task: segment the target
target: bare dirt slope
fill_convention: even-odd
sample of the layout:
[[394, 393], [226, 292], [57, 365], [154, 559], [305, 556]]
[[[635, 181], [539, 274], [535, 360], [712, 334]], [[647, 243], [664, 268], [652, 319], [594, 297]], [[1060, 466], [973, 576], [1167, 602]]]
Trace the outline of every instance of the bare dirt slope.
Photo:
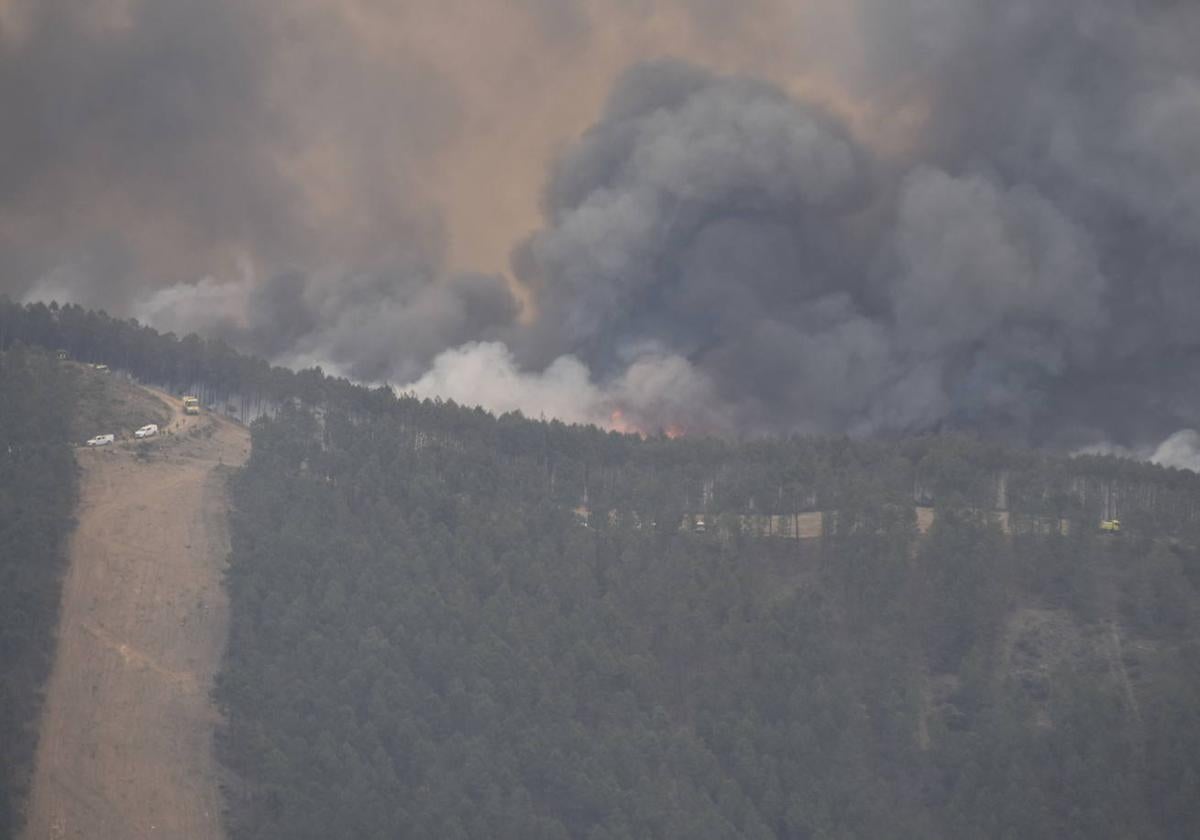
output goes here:
[[73, 380], [73, 386], [79, 398], [77, 410], [72, 423], [72, 433], [78, 443], [96, 435], [112, 433], [119, 437], [132, 435], [134, 429], [149, 423], [164, 425], [170, 416], [170, 409], [154, 393], [114, 373], [102, 373], [82, 364], [66, 363], [63, 368]]
[[226, 640], [228, 608], [220, 580], [229, 549], [224, 484], [228, 467], [242, 463], [249, 452], [249, 434], [243, 427], [211, 415], [184, 417], [178, 400], [156, 391], [170, 409], [169, 433], [145, 446], [130, 442], [97, 450], [78, 450], [82, 479], [78, 527], [72, 539], [70, 568], [64, 586], [57, 653], [47, 692], [25, 832], [26, 838], [88, 838], [92, 840], [135, 840], [139, 838], [218, 838], [222, 835], [221, 810], [212, 738], [217, 716], [208, 694]]

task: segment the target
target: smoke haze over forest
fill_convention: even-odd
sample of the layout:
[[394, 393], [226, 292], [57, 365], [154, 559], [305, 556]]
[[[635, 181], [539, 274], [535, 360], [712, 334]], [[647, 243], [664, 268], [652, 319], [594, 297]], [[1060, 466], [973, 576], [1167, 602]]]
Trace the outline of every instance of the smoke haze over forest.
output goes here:
[[[1200, 390], [1200, 7], [1170, 1], [906, 0], [720, 3], [713, 0], [514, 0], [510, 3], [218, 0], [176, 2], [0, 0], [0, 292], [22, 300], [72, 300], [178, 332], [197, 330], [285, 364], [316, 364], [358, 379], [574, 420], [715, 432], [903, 432], [955, 426], [1068, 447], [1110, 445], [1148, 451], [1198, 420]], [[1158, 451], [1172, 463], [1196, 463], [1196, 435], [1184, 432]]]

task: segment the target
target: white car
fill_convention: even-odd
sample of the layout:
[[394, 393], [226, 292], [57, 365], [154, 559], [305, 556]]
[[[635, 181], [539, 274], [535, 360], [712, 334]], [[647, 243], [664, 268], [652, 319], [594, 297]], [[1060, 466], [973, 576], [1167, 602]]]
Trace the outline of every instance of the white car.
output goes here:
[[85, 444], [89, 447], [98, 447], [113, 444], [115, 440], [115, 436], [112, 434], [105, 434], [96, 436], [88, 440]]
[[156, 436], [159, 431], [159, 427], [155, 424], [148, 424], [135, 431], [134, 436], [139, 439]]

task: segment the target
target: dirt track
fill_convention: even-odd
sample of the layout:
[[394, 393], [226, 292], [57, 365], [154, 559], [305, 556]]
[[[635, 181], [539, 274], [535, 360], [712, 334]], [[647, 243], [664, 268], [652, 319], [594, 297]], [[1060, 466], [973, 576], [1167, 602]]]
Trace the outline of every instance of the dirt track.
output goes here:
[[133, 443], [77, 453], [82, 472], [78, 526], [70, 544], [71, 564], [64, 585], [57, 652], [46, 699], [25, 832], [25, 838], [88, 838], [92, 840], [136, 840], [140, 838], [221, 838], [223, 831], [212, 736], [217, 717], [208, 693], [226, 640], [228, 609], [220, 579], [228, 551], [223, 465], [240, 465], [248, 453], [249, 437], [246, 429], [214, 416], [182, 417], [180, 402], [160, 393], [172, 409], [171, 433], [150, 443], [148, 459], [139, 458]]

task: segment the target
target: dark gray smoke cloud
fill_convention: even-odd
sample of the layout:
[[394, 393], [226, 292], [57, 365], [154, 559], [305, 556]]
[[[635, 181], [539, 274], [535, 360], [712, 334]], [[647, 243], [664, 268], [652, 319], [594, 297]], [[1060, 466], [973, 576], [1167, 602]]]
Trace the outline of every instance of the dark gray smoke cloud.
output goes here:
[[[760, 49], [779, 58], [788, 20], [813, 58], [778, 85], [670, 59], [636, 63], [620, 78], [592, 128], [564, 148], [545, 183], [542, 225], [514, 251], [515, 288], [499, 276], [448, 271], [451, 232], [421, 197], [420, 182], [443, 145], [470, 133], [462, 78], [452, 83], [430, 64], [377, 44], [370, 3], [353, 3], [354, 15], [314, 0], [281, 6], [268, 0], [100, 4], [106, 15], [63, 0], [0, 0], [26, 11], [16, 35], [0, 34], [0, 287], [18, 296], [71, 297], [179, 331], [200, 328], [282, 362], [327, 364], [361, 379], [411, 383], [418, 391], [642, 428], [676, 424], [713, 431], [895, 431], [963, 425], [1071, 447], [1102, 441], [1138, 449], [1200, 420], [1200, 5], [1161, 0], [1013, 0], [859, 0], [847, 5], [757, 0], [753, 13], [772, 27], [742, 27], [730, 4], [657, 0], [628, 4], [522, 2], [494, 25], [532, 14], [531, 51], [560, 66], [630, 7], [676, 22], [729, 64], [760, 70], [776, 61], [728, 60]], [[489, 79], [470, 101], [515, 104], [525, 65], [511, 83]], [[445, 47], [461, 58], [459, 46], [483, 35], [466, 32]], [[825, 87], [824, 105], [796, 94]]]
[[430, 69], [395, 53], [373, 54], [338, 8], [303, 2], [281, 6], [271, 0], [180, 0], [171, 3], [55, 0], [0, 0], [0, 290], [19, 298], [70, 300], [142, 318], [163, 329], [208, 332], [276, 360], [326, 363], [361, 379], [415, 378], [438, 352], [512, 320], [518, 307], [502, 277], [452, 274], [444, 268], [445, 233], [435, 214], [413, 197], [416, 169], [456, 130], [456, 99], [446, 82]]
[[[1166, 3], [970, 3], [930, 0], [894, 3], [863, 3], [869, 63], [858, 71], [883, 94], [903, 83], [918, 91], [927, 111], [917, 142], [899, 159], [876, 160], [834, 118], [764, 85], [672, 63], [645, 65], [625, 75], [598, 124], [563, 157], [546, 191], [547, 227], [524, 243], [516, 262], [520, 276], [536, 291], [542, 320], [522, 347], [526, 364], [535, 367], [562, 353], [576, 354], [603, 377], [648, 347], [681, 355], [712, 385], [723, 419], [744, 428], [876, 431], [962, 425], [1063, 442], [1097, 438], [1145, 441], [1196, 423], [1200, 404], [1200, 76], [1200, 12], [1191, 5]], [[702, 426], [705, 406], [697, 406], [692, 419]]]
[[[523, 278], [536, 292], [541, 318], [524, 345], [534, 367], [566, 352], [581, 357], [602, 376], [621, 369], [646, 346], [678, 353], [715, 384], [722, 416], [745, 428], [847, 430], [926, 428], [953, 416], [1028, 422], [1032, 395], [1041, 384], [1094, 360], [1108, 317], [1101, 301], [1107, 287], [1089, 233], [1029, 184], [1006, 185], [980, 173], [955, 176], [923, 164], [892, 184], [838, 120], [760, 83], [720, 77], [673, 62], [636, 67], [619, 84], [600, 123], [561, 162], [546, 193], [549, 227], [527, 241], [516, 262]], [[872, 214], [885, 218], [883, 225], [867, 224]]]
[[[137, 283], [138, 261], [144, 257], [121, 227], [134, 207], [167, 215], [161, 234], [186, 236], [189, 246], [199, 248], [244, 236], [248, 230], [282, 250], [291, 246], [283, 235], [291, 220], [276, 215], [295, 198], [269, 159], [271, 120], [258, 115], [269, 108], [263, 89], [266, 76], [256, 44], [264, 40], [265, 22], [253, 3], [200, 3], [138, 4], [129, 22], [107, 21], [98, 3], [90, 13], [69, 0], [48, 0], [35, 4], [5, 3], [10, 14], [22, 18], [0, 37], [0, 110], [4, 115], [4, 131], [0, 133], [0, 195], [10, 222], [3, 231], [5, 282], [32, 284], [54, 269], [87, 273], [89, 281], [78, 285], [94, 300], [112, 299], [123, 292], [122, 283]], [[31, 235], [25, 227], [43, 228], [45, 235]]]
[[[1200, 8], [1194, 4], [1162, 2], [973, 3], [930, 0], [872, 1], [865, 19], [879, 21], [867, 53], [879, 62], [879, 72], [894, 72], [906, 63], [930, 96], [930, 113], [917, 148], [923, 161], [956, 175], [981, 172], [1005, 190], [1035, 191], [1058, 223], [1042, 220], [1039, 231], [1054, 231], [1060, 244], [1029, 272], [1011, 271], [1010, 289], [1032, 277], [1042, 297], [1023, 320], [1041, 319], [1042, 336], [1015, 335], [1002, 346], [1039, 348], [1038, 365], [994, 364], [994, 374], [976, 378], [991, 389], [1015, 382], [1035, 435], [1092, 428], [1096, 434], [1129, 442], [1161, 438], [1183, 425], [1196, 425], [1200, 401], [1197, 385], [1200, 305], [1200, 169], [1200, 54], [1193, 48], [1200, 33]], [[957, 323], [964, 306], [948, 307], [946, 322]], [[928, 249], [942, 254], [936, 234]]]
[[[867, 198], [870, 177], [868, 157], [833, 117], [816, 107], [797, 104], [769, 85], [741, 79], [718, 78], [691, 66], [666, 61], [632, 68], [614, 91], [603, 118], [560, 162], [547, 189], [546, 211], [550, 226], [523, 245], [515, 260], [520, 277], [536, 293], [538, 324], [518, 341], [527, 363], [537, 366], [564, 352], [582, 357], [601, 378], [616, 374], [647, 349], [665, 348], [690, 360], [703, 374], [719, 382], [722, 400], [736, 405], [743, 421], [790, 416], [796, 424], [833, 424], [884, 384], [890, 353], [886, 333], [862, 311], [857, 300], [867, 264], [857, 253], [849, 223]], [[822, 388], [830, 396], [818, 403], [802, 391]]]

